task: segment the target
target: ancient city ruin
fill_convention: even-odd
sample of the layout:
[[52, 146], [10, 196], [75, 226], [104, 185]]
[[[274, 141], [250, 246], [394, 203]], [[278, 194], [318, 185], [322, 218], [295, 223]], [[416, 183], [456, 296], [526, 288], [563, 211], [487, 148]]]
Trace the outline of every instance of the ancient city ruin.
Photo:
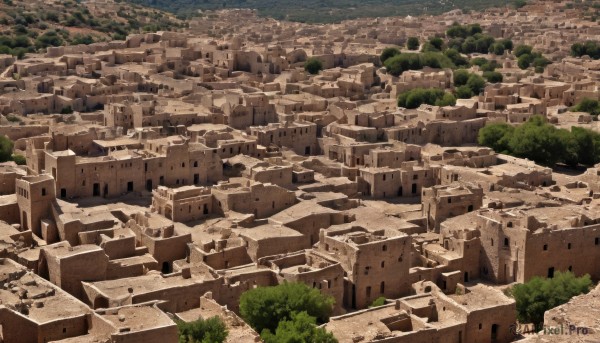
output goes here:
[[[299, 281], [335, 298], [334, 315], [323, 327], [341, 342], [512, 342], [516, 337], [509, 328], [516, 322], [515, 301], [502, 291], [509, 285], [567, 270], [600, 280], [600, 164], [578, 173], [545, 166], [477, 144], [479, 130], [492, 123], [519, 124], [538, 114], [558, 128], [583, 127], [600, 133], [600, 127], [590, 114], [570, 110], [584, 98], [600, 99], [600, 60], [569, 56], [572, 42], [600, 39], [599, 24], [550, 1], [533, 1], [521, 9], [503, 7], [468, 13], [458, 10], [435, 16], [354, 19], [335, 24], [313, 25], [258, 17], [253, 10], [220, 10], [190, 21], [187, 30], [129, 35], [123, 40], [47, 48], [46, 52], [17, 59], [9, 55], [0, 55], [0, 133], [14, 142], [14, 152], [26, 157], [26, 164], [0, 163], [0, 342], [178, 342], [175, 320], [192, 321], [199, 317], [221, 316], [229, 330], [228, 342], [261, 342], [260, 335], [239, 317], [239, 298], [248, 289]], [[386, 46], [405, 46], [409, 36], [424, 42], [456, 23], [478, 23], [492, 37], [530, 45], [551, 62], [542, 73], [519, 68], [514, 54], [474, 54], [497, 63], [503, 82], [486, 84], [480, 93], [449, 106], [422, 105], [412, 109], [397, 106], [397, 96], [413, 88], [453, 89], [453, 69], [428, 67], [392, 76], [379, 58]], [[545, 314], [556, 325], [576, 320], [592, 330], [585, 339], [600, 340], [597, 289]], [[313, 76], [303, 68], [311, 57], [322, 62], [322, 70]], [[115, 4], [110, 0], [85, 1], [90, 11]], [[379, 296], [387, 299], [384, 306], [368, 308]], [[483, 74], [476, 64], [468, 71]]]

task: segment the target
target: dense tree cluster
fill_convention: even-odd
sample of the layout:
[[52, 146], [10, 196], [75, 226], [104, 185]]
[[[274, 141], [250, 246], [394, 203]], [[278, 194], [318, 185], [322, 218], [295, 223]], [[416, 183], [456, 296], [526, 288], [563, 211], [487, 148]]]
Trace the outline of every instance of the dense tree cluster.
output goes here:
[[477, 65], [481, 71], [486, 72], [495, 71], [496, 67], [497, 68], [501, 66], [494, 60], [490, 61], [485, 58], [481, 57], [477, 57], [472, 59], [471, 58], [470, 64], [473, 65]]
[[566, 303], [573, 297], [582, 294], [588, 293], [592, 284], [589, 274], [579, 278], [570, 272], [557, 272], [553, 278], [546, 279], [539, 277], [535, 277], [523, 284], [518, 284], [512, 287], [509, 292], [514, 298], [516, 302], [518, 320], [522, 323], [532, 323], [536, 325], [542, 324], [544, 319], [544, 313], [548, 310]]
[[[333, 298], [322, 294], [319, 290], [309, 287], [303, 283], [284, 283], [273, 287], [259, 287], [243, 293], [240, 299], [240, 313], [243, 319], [259, 333], [265, 342], [289, 342], [308, 343], [312, 342], [329, 343], [337, 342], [334, 337], [315, 325], [327, 322], [332, 312], [334, 302]], [[293, 337], [299, 337], [298, 340], [292, 340]]]
[[539, 73], [543, 72], [545, 67], [551, 62], [544, 57], [541, 53], [533, 51], [533, 47], [526, 45], [520, 45], [515, 48], [514, 53], [518, 60], [517, 61], [519, 68], [526, 69], [532, 66], [534, 67], [536, 72]]
[[490, 35], [484, 34], [479, 24], [462, 25], [455, 23], [446, 31], [446, 35], [449, 39], [447, 47], [466, 54], [477, 53], [487, 54], [489, 52], [498, 55], [502, 55], [505, 50], [511, 50], [513, 46], [511, 39], [505, 39], [497, 41]]
[[571, 47], [571, 55], [577, 57], [581, 57], [585, 55], [589, 56], [593, 59], [600, 59], [600, 47], [597, 41], [588, 41], [584, 43], [574, 43]]
[[532, 160], [539, 164], [551, 166], [561, 162], [571, 166], [575, 166], [579, 164], [588, 165], [593, 165], [600, 162], [600, 134], [580, 127], [572, 127], [570, 131], [565, 129], [558, 129], [554, 126], [545, 122], [541, 116], [534, 116], [526, 123], [516, 127], [503, 123], [496, 123], [487, 125], [479, 131], [478, 141], [480, 145], [487, 146], [498, 152]]
[[455, 89], [455, 94], [457, 98], [462, 99], [466, 99], [470, 98], [475, 95], [480, 93], [485, 87], [485, 81], [482, 77], [478, 75], [473, 73], [469, 73], [467, 70], [462, 69], [454, 71], [453, 78]]
[[452, 61], [444, 54], [437, 52], [428, 52], [424, 53], [410, 53], [400, 54], [387, 59], [384, 64], [388, 73], [397, 76], [408, 70], [419, 70], [425, 67], [438, 68], [451, 68], [455, 67]]
[[[132, 6], [122, 7], [117, 11], [117, 16], [123, 19], [118, 21], [113, 18], [100, 18], [94, 15], [79, 1], [63, 1], [64, 11], [39, 9], [35, 12], [19, 3], [9, 3], [5, 0], [4, 4], [9, 6], [0, 9], [5, 15], [0, 20], [0, 24], [12, 27], [10, 32], [5, 32], [0, 38], [0, 54], [11, 54], [22, 59], [26, 53], [33, 53], [52, 46], [88, 44], [107, 39], [101, 32], [114, 39], [124, 39], [130, 32], [141, 32], [150, 30], [144, 30], [140, 21], [151, 21], [152, 31], [172, 30], [183, 26], [155, 10], [140, 9]], [[73, 35], [62, 27], [78, 27], [87, 29], [90, 33], [77, 33]]]
[[436, 88], [416, 88], [399, 94], [397, 102], [399, 107], [411, 109], [417, 108], [423, 104], [426, 104], [438, 106], [451, 106], [456, 104], [456, 98], [452, 94]]
[[205, 320], [201, 318], [195, 321], [189, 323], [181, 321], [177, 321], [177, 326], [179, 333], [179, 343], [223, 343], [228, 335], [228, 331], [226, 325], [219, 317], [215, 316]]
[[418, 1], [400, 0], [393, 1], [377, 0], [366, 1], [362, 0], [341, 0], [333, 1], [311, 0], [298, 1], [288, 0], [230, 0], [226, 1], [220, 0], [116, 0], [116, 2], [129, 2], [157, 8], [175, 13], [179, 17], [187, 17], [198, 14], [200, 10], [218, 10], [226, 8], [245, 8], [257, 10], [260, 16], [271, 17], [276, 19], [310, 23], [329, 23], [363, 17], [382, 17], [426, 14], [430, 15], [444, 13], [460, 7], [465, 13], [471, 10], [479, 10], [490, 7], [506, 5], [506, 0], [455, 0], [451, 2], [441, 2], [434, 0], [422, 0]]

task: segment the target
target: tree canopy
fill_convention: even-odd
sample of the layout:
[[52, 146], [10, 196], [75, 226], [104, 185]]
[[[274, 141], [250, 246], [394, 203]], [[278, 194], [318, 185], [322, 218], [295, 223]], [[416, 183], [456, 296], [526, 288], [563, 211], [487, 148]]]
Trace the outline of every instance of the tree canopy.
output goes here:
[[592, 283], [590, 276], [586, 274], [582, 277], [576, 277], [572, 272], [556, 272], [553, 278], [546, 279], [539, 277], [535, 277], [523, 284], [516, 284], [510, 291], [516, 302], [518, 320], [523, 323], [532, 323], [538, 325], [543, 323], [544, 312], [567, 302], [574, 296], [586, 293], [590, 290]]
[[572, 111], [577, 112], [586, 112], [592, 115], [597, 117], [600, 113], [600, 101], [587, 98], [583, 98], [581, 102], [571, 108]]
[[397, 55], [387, 59], [384, 64], [388, 73], [397, 76], [408, 70], [419, 70], [425, 67], [438, 68], [453, 68], [454, 65], [450, 59], [444, 54], [437, 52], [427, 52], [423, 53], [406, 53]]
[[310, 316], [315, 318], [317, 323], [325, 323], [328, 319], [332, 312], [334, 302], [334, 298], [323, 295], [319, 290], [309, 287], [303, 283], [285, 283], [272, 287], [260, 287], [244, 292], [240, 299], [240, 313], [243, 319], [258, 332], [262, 332], [265, 329], [275, 333], [280, 322], [293, 320], [293, 314], [297, 314], [304, 311]]
[[0, 162], [3, 162], [10, 161], [12, 156], [13, 147], [13, 143], [10, 139], [5, 136], [0, 136]]
[[318, 328], [316, 325], [316, 319], [304, 311], [297, 313], [292, 313], [291, 320], [282, 320], [279, 324], [274, 334], [266, 328], [261, 335], [261, 337], [265, 343], [338, 343], [337, 339], [323, 328]]
[[381, 54], [380, 57], [381, 62], [385, 62], [388, 59], [394, 56], [399, 55], [401, 54], [400, 50], [394, 47], [388, 47], [384, 49]]
[[509, 154], [518, 157], [530, 159], [541, 165], [552, 166], [558, 163], [564, 163], [571, 166], [575, 166], [580, 163], [586, 165], [593, 165], [600, 162], [600, 134], [584, 128], [572, 127], [570, 131], [563, 129], [558, 129], [554, 126], [545, 122], [541, 116], [534, 116], [526, 123], [516, 127], [503, 123], [495, 123], [487, 125], [479, 131], [478, 142], [482, 145], [487, 146], [498, 152]]
[[585, 55], [589, 56], [593, 59], [600, 59], [600, 47], [596, 41], [587, 41], [583, 43], [574, 43], [571, 47], [571, 55], [575, 57], [581, 57]]
[[419, 39], [416, 37], [409, 37], [407, 41], [407, 49], [410, 50], [418, 50], [418, 49], [420, 45]]
[[319, 59], [313, 57], [309, 58], [308, 58], [304, 65], [305, 70], [311, 74], [318, 74], [321, 69], [322, 71], [323, 67], [322, 63]]
[[398, 97], [398, 106], [411, 109], [417, 108], [423, 104], [426, 104], [438, 106], [451, 106], [456, 104], [456, 98], [452, 94], [444, 92], [443, 90], [435, 88], [417, 88], [401, 93]]
[[177, 321], [177, 325], [179, 333], [179, 343], [223, 343], [228, 335], [228, 331], [224, 322], [219, 317], [215, 316], [205, 320], [201, 318], [195, 321], [189, 323], [181, 321]]

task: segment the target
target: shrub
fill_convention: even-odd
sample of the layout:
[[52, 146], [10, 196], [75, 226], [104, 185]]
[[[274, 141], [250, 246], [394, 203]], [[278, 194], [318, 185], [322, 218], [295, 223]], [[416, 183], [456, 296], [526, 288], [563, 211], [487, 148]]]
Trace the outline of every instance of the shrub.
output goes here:
[[512, 288], [510, 294], [516, 299], [517, 315], [518, 320], [523, 323], [532, 323], [536, 325], [542, 324], [545, 311], [566, 303], [573, 297], [588, 292], [592, 284], [589, 274], [579, 278], [570, 272], [557, 272], [553, 278], [545, 279], [539, 277], [535, 277], [523, 284], [517, 284]]
[[324, 328], [317, 328], [315, 318], [310, 316], [307, 312], [303, 311], [299, 313], [293, 313], [290, 320], [284, 320], [280, 322], [274, 335], [269, 329], [262, 330], [261, 337], [265, 343], [336, 343], [338, 342], [332, 334], [327, 332]]
[[438, 52], [426, 52], [424, 53], [409, 53], [397, 55], [386, 60], [384, 64], [388, 73], [398, 76], [407, 70], [419, 70], [424, 67], [439, 68], [452, 68], [455, 66], [447, 56]]
[[12, 156], [13, 147], [13, 143], [10, 139], [5, 136], [0, 136], [0, 162], [3, 162], [10, 161]]
[[466, 85], [469, 78], [470, 74], [467, 70], [461, 69], [459, 70], [455, 70], [453, 74], [453, 79], [455, 87]]
[[466, 85], [472, 90], [474, 94], [478, 94], [484, 89], [485, 85], [485, 80], [480, 76], [476, 74], [471, 74], [469, 77]]
[[312, 57], [308, 59], [307, 60], [304, 66], [305, 70], [311, 74], [318, 74], [321, 69], [322, 71], [323, 67], [322, 63], [319, 59]]
[[419, 39], [416, 37], [409, 37], [407, 41], [407, 49], [410, 50], [418, 50], [418, 49], [420, 45]]
[[292, 314], [296, 314], [304, 311], [309, 315], [315, 318], [318, 323], [325, 323], [328, 319], [332, 312], [334, 301], [332, 297], [321, 294], [319, 290], [309, 287], [303, 283], [286, 283], [288, 282], [272, 287], [260, 287], [244, 292], [240, 298], [240, 313], [243, 319], [258, 332], [262, 332], [264, 328], [274, 332], [281, 321], [288, 321], [292, 319]]
[[471, 88], [466, 85], [464, 85], [455, 89], [455, 96], [459, 99], [468, 99], [470, 98], [474, 95], [471, 89]]
[[215, 316], [205, 320], [201, 318], [195, 321], [187, 323], [182, 321], [177, 321], [177, 326], [179, 333], [179, 343], [223, 343], [228, 335], [228, 331], [224, 322], [219, 317]]
[[516, 57], [519, 57], [526, 54], [531, 54], [533, 49], [531, 46], [525, 45], [520, 45], [516, 47], [513, 52]]
[[493, 71], [487, 71], [483, 73], [483, 76], [488, 82], [493, 83], [498, 83], [503, 81], [503, 76], [501, 73]]
[[456, 99], [451, 94], [447, 93], [440, 89], [432, 88], [427, 89], [421, 88], [416, 88], [402, 93], [398, 97], [398, 106], [411, 109], [417, 108], [423, 104], [426, 104], [440, 106], [448, 106], [456, 104]]
[[392, 57], [400, 54], [400, 51], [396, 48], [392, 47], [388, 47], [384, 49], [381, 54], [380, 57], [381, 62], [384, 62], [388, 59]]
[[373, 301], [369, 308], [377, 307], [385, 305], [386, 302], [386, 298], [382, 296], [383, 297], [379, 297]]
[[580, 103], [572, 107], [571, 110], [575, 112], [586, 112], [592, 115], [597, 116], [600, 112], [600, 102], [597, 100], [590, 99], [588, 98], [584, 98]]
[[13, 161], [18, 165], [26, 165], [26, 159], [24, 156], [17, 154], [12, 155], [12, 161]]
[[543, 118], [539, 116], [534, 116], [526, 123], [514, 128], [506, 124], [500, 124], [496, 123], [487, 125], [479, 131], [478, 141], [482, 145], [490, 147], [497, 151], [532, 160], [539, 164], [552, 166], [559, 162], [574, 166], [579, 164], [592, 165], [600, 162], [600, 134], [584, 128], [572, 127], [570, 131], [563, 129], [558, 129], [552, 125], [544, 122]]

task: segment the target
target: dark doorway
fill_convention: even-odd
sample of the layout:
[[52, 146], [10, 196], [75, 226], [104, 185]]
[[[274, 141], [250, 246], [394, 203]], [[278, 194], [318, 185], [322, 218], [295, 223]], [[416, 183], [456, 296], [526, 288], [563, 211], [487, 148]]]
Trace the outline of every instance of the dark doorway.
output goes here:
[[494, 342], [497, 340], [498, 332], [498, 327], [500, 327], [496, 324], [493, 324], [491, 327], [491, 341]]
[[160, 176], [159, 181], [159, 185], [164, 185], [164, 176]]
[[208, 208], [207, 204], [204, 204], [203, 207], [203, 214], [207, 215], [208, 214], [209, 214]]
[[93, 309], [105, 308], [108, 308], [109, 306], [108, 299], [102, 296], [98, 296], [94, 301]]
[[133, 192], [134, 188], [134, 183], [131, 181], [130, 180], [127, 184], [127, 192]]
[[305, 155], [310, 155], [311, 151], [310, 147], [305, 147]]
[[355, 285], [352, 285], [352, 301], [351, 307], [354, 309], [356, 309], [356, 289]]
[[467, 210], [468, 212], [472, 212], [473, 210], [473, 205], [469, 205]]
[[100, 187], [99, 183], [94, 183], [93, 186], [93, 196], [100, 196]]
[[106, 183], [104, 186], [103, 196], [106, 197], [108, 196], [108, 186]]
[[67, 196], [67, 192], [65, 188], [61, 188], [60, 194], [61, 198], [66, 198]]
[[416, 194], [417, 192], [417, 185], [418, 184], [414, 183], [412, 185], [412, 194]]
[[469, 276], [468, 272], [464, 272], [464, 282], [469, 282]]
[[200, 180], [199, 179], [199, 174], [194, 174], [193, 178], [194, 177], [193, 181], [194, 179], [193, 183], [195, 184], [198, 184]]
[[24, 230], [28, 230], [28, 217], [26, 211], [22, 211], [22, 218], [21, 222], [23, 223], [23, 228]]
[[153, 183], [151, 179], [148, 179], [146, 182], [146, 190], [148, 191], [152, 191], [153, 187]]
[[549, 278], [553, 278], [554, 276], [554, 267], [550, 267], [548, 270], [548, 273], [547, 277]]
[[171, 273], [171, 266], [169, 262], [168, 261], [164, 261], [166, 262], [163, 262], [161, 271], [163, 274], [167, 274]]

